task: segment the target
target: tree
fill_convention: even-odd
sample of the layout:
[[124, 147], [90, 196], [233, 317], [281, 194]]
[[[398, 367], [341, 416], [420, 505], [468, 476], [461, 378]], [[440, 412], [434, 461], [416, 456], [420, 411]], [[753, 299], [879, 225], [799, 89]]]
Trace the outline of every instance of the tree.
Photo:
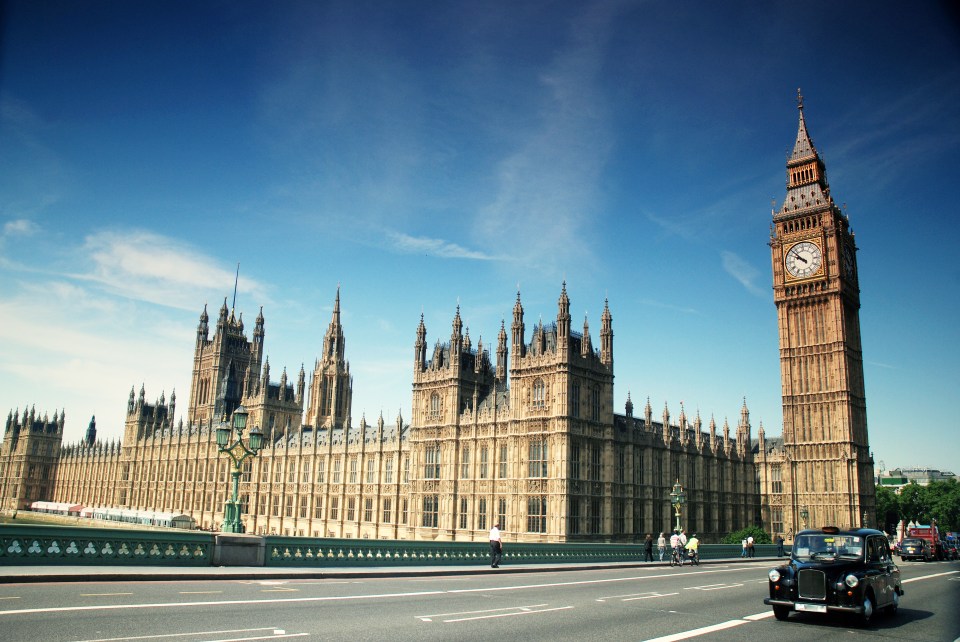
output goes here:
[[755, 544], [768, 544], [772, 543], [770, 536], [765, 530], [758, 526], [751, 526], [732, 533], [726, 536], [721, 543], [732, 544], [739, 544], [749, 536], [753, 536]]
[[876, 524], [883, 530], [889, 533], [894, 533], [901, 518], [900, 498], [889, 488], [879, 485], [876, 489]]
[[955, 530], [960, 530], [960, 484], [954, 479], [946, 481], [934, 482], [925, 488], [930, 508], [931, 517], [935, 519], [941, 532]]
[[931, 516], [931, 504], [927, 487], [921, 486], [913, 481], [902, 488], [900, 494], [900, 509], [902, 518], [908, 522], [912, 521], [918, 523], [929, 523]]

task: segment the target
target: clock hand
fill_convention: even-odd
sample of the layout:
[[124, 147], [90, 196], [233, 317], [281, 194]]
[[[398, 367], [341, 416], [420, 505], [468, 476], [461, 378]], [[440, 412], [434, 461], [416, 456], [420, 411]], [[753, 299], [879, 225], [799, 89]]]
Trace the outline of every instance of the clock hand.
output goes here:
[[798, 254], [797, 253], [796, 258], [799, 260], [805, 263], [808, 263], [808, 261]]

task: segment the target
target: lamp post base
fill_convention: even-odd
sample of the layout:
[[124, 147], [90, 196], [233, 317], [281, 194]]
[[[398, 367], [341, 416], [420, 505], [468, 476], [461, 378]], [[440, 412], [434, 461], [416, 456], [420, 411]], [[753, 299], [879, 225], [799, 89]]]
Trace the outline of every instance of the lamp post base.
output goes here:
[[245, 533], [244, 526], [240, 518], [239, 505], [233, 501], [226, 501], [224, 511], [224, 521], [222, 527], [222, 532], [231, 533]]

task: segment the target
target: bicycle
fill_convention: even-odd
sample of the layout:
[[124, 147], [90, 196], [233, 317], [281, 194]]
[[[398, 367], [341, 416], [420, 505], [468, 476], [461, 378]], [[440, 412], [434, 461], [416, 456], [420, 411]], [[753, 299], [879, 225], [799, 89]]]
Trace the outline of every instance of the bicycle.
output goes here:
[[683, 566], [684, 562], [684, 556], [682, 555], [680, 547], [672, 548], [671, 558], [670, 562], [671, 566]]

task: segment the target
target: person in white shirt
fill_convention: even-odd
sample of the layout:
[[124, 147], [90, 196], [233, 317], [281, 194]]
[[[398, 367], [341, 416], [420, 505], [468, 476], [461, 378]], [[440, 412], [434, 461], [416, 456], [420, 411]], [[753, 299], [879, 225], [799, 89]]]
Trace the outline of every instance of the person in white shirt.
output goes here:
[[500, 528], [500, 524], [498, 523], [491, 528], [489, 536], [491, 549], [491, 568], [498, 568], [502, 557], [502, 542]]
[[670, 539], [671, 555], [678, 556], [678, 560], [683, 558], [679, 558], [680, 545], [680, 541], [679, 534], [675, 531], [671, 534]]

